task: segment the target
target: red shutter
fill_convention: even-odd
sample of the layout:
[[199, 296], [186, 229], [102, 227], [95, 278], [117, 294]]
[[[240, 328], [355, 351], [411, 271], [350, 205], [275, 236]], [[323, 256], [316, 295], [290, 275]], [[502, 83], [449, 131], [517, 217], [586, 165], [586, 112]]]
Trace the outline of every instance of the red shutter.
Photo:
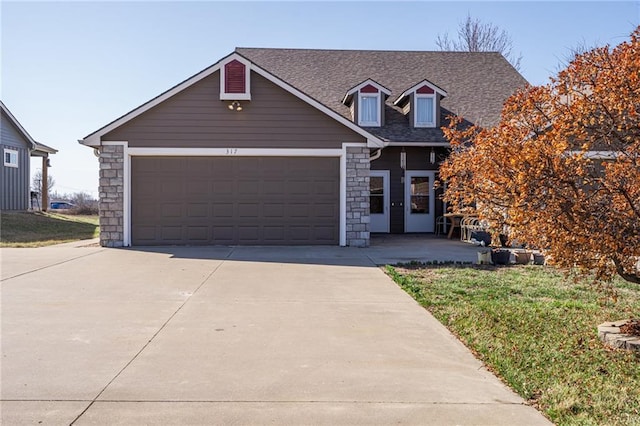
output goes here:
[[434, 92], [435, 91], [426, 85], [425, 85], [420, 88], [416, 90], [416, 93], [421, 94], [433, 94]]
[[245, 69], [245, 65], [237, 60], [233, 60], [225, 65], [225, 93], [246, 93]]

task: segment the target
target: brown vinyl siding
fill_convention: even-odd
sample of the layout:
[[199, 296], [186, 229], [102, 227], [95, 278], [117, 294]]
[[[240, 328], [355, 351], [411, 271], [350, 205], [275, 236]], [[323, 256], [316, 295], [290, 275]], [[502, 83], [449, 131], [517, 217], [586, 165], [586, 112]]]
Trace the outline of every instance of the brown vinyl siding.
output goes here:
[[[390, 196], [390, 233], [404, 233], [405, 209], [404, 211], [405, 193], [405, 184], [403, 180], [403, 171], [400, 167], [400, 154], [403, 148], [394, 146], [383, 149], [380, 158], [371, 163], [371, 170], [390, 170], [390, 176], [389, 188]], [[406, 154], [407, 170], [438, 170], [438, 163], [434, 164], [430, 164], [429, 159], [429, 155], [431, 151], [431, 147], [405, 147]], [[443, 209], [443, 205], [440, 199], [442, 191], [436, 191], [435, 217], [442, 215]], [[435, 147], [437, 157], [445, 155], [445, 149], [441, 147]]]
[[129, 141], [129, 147], [227, 148], [341, 148], [343, 143], [365, 143], [364, 138], [315, 108], [255, 73], [251, 74], [251, 101], [241, 101], [243, 111], [232, 111], [227, 108], [230, 101], [219, 101], [220, 80], [218, 71], [191, 86], [102, 137], [102, 141]]

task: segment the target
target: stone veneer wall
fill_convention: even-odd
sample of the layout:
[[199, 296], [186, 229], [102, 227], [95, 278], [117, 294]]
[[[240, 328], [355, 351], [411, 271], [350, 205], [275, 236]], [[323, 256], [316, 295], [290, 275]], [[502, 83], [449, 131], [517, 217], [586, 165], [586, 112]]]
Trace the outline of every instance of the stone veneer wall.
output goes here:
[[346, 243], [348, 246], [365, 247], [369, 246], [370, 238], [370, 201], [369, 194], [370, 188], [369, 184], [370, 172], [369, 149], [365, 147], [347, 147], [346, 158]]
[[100, 154], [99, 161], [100, 165], [99, 180], [99, 207], [100, 241], [101, 246], [110, 247], [122, 247], [124, 244], [124, 216], [123, 212], [124, 204], [124, 147], [121, 145], [105, 145], [100, 148]]

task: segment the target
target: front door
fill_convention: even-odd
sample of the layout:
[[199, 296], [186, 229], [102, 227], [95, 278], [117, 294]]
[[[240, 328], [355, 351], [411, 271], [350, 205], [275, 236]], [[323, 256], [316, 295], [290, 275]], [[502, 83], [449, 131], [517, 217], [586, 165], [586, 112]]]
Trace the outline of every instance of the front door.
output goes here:
[[434, 212], [435, 206], [435, 193], [434, 188], [435, 172], [431, 171], [406, 171], [405, 176], [405, 232], [434, 232], [435, 226], [435, 216]]
[[382, 171], [372, 170], [370, 173], [370, 232], [385, 233], [389, 233], [389, 177], [390, 175], [388, 170]]

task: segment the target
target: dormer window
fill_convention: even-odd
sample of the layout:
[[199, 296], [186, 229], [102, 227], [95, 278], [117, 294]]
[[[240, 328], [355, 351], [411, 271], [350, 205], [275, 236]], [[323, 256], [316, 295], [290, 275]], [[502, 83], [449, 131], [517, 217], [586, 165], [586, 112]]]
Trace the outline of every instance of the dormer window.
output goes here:
[[250, 63], [243, 58], [236, 55], [232, 55], [220, 66], [220, 100], [251, 100], [250, 87]]
[[359, 125], [365, 127], [379, 127], [384, 125], [384, 101], [390, 95], [390, 91], [383, 86], [370, 79], [368, 79], [349, 90], [343, 99], [343, 103], [350, 107], [353, 120]]
[[441, 98], [447, 96], [446, 92], [424, 79], [422, 82], [405, 91], [393, 104], [401, 108], [404, 114], [409, 116], [411, 126], [417, 128], [436, 128], [439, 124], [439, 102]]
[[426, 85], [415, 91], [415, 118], [414, 116], [415, 127], [435, 127], [436, 123], [435, 104], [435, 91]]
[[380, 126], [380, 93], [376, 90], [377, 93], [371, 93], [360, 91], [358, 104], [359, 108], [359, 120], [358, 124], [362, 126]]

